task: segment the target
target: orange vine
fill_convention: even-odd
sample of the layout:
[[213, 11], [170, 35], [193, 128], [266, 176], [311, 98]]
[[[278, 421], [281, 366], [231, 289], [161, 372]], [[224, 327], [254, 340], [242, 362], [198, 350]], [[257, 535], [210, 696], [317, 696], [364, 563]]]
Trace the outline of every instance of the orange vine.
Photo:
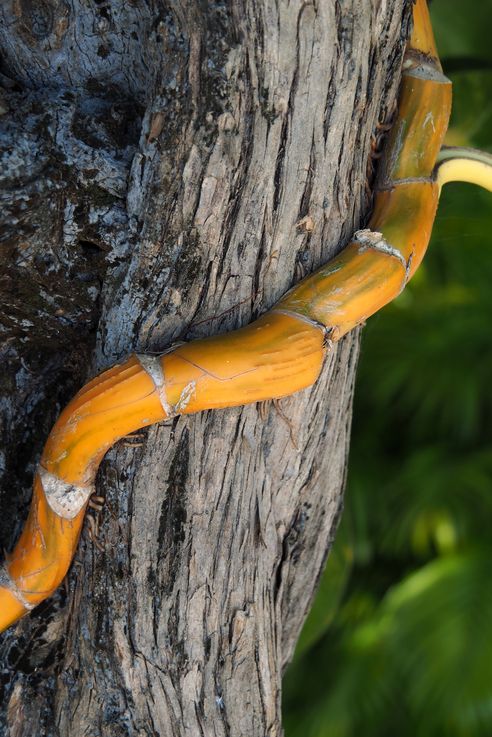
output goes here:
[[99, 463], [108, 449], [120, 438], [133, 431], [180, 414], [195, 413], [205, 409], [227, 407], [288, 395], [314, 383], [319, 375], [328, 346], [397, 296], [419, 266], [429, 242], [440, 190], [435, 167], [449, 119], [451, 100], [451, 84], [441, 71], [425, 0], [417, 0], [414, 10], [414, 28], [405, 57], [397, 117], [389, 135], [376, 185], [374, 212], [367, 229], [357, 231], [352, 240], [339, 255], [294, 287], [267, 313], [248, 326], [229, 334], [180, 345], [159, 356], [134, 355], [89, 382], [73, 399], [59, 417], [47, 440], [35, 478], [32, 504], [25, 528], [0, 573], [0, 632], [54, 592], [66, 574], [74, 554]]

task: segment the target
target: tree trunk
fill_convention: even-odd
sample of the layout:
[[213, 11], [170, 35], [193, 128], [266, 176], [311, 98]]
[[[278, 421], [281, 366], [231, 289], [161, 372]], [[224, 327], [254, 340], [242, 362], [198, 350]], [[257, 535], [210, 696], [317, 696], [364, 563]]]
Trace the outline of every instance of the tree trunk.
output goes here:
[[[4, 309], [1, 324], [3, 432], [1, 530], [4, 547], [12, 546], [27, 510], [32, 477], [45, 437], [62, 406], [86, 379], [132, 352], [159, 352], [172, 342], [227, 331], [246, 323], [273, 304], [296, 280], [336, 253], [367, 217], [366, 172], [375, 124], [392, 112], [410, 11], [407, 0], [209, 0], [134, 0], [6, 0], [2, 5], [0, 135]], [[107, 500], [94, 525], [101, 527], [95, 544], [89, 539], [87, 523], [66, 587], [2, 637], [0, 734], [22, 737], [229, 735], [255, 737], [281, 734], [280, 681], [313, 596], [341, 512], [358, 338], [355, 332], [337, 344], [314, 387], [282, 401], [177, 418], [117, 444], [103, 461], [96, 488]]]

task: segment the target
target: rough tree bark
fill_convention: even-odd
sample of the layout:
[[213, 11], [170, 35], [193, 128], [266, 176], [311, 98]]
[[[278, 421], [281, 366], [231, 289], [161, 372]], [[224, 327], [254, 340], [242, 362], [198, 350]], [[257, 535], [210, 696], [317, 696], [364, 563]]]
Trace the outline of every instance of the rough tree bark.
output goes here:
[[[2, 457], [1, 533], [4, 548], [12, 546], [27, 510], [32, 476], [43, 443], [61, 407], [88, 377], [134, 351], [159, 351], [174, 341], [230, 330], [264, 311], [296, 280], [335, 253], [367, 216], [366, 170], [375, 124], [392, 110], [411, 8], [406, 0], [134, 0], [5, 0], [1, 7], [0, 147], [2, 275]], [[212, 412], [159, 425], [115, 447], [102, 464], [97, 489], [106, 499], [96, 548], [85, 533], [65, 588], [2, 637], [0, 734], [13, 736], [281, 735], [280, 694], [282, 672], [289, 660], [328, 552], [341, 510], [358, 339], [352, 333], [329, 356], [317, 386], [278, 403]]]

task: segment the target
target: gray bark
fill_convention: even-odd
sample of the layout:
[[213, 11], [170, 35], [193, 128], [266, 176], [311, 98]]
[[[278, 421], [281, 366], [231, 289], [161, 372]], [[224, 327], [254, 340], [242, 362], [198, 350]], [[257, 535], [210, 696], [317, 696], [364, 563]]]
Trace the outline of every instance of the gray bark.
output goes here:
[[[171, 342], [234, 329], [268, 308], [292, 283], [337, 252], [367, 216], [366, 173], [373, 130], [394, 104], [410, 7], [404, 0], [232, 0], [227, 1], [6, 0], [0, 9], [1, 89], [0, 148], [2, 271], [2, 454], [1, 537], [6, 549], [14, 543], [27, 509], [33, 472], [46, 436], [61, 407], [87, 378], [135, 350], [160, 351]], [[98, 518], [98, 547], [84, 534], [65, 588], [2, 636], [0, 733], [13, 736], [281, 735], [280, 682], [309, 606], [341, 512], [358, 338], [354, 332], [333, 350], [315, 387], [278, 403], [210, 412], [163, 423], [117, 444], [103, 461], [96, 488], [107, 500]]]

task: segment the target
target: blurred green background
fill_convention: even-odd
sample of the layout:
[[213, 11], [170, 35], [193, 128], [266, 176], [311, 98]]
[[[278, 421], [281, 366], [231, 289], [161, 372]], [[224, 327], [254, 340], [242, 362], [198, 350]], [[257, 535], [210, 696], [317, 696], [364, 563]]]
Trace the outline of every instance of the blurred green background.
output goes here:
[[[284, 723], [287, 737], [492, 737], [492, 195], [469, 185], [451, 184], [444, 190], [429, 252], [412, 283], [395, 302], [369, 321], [364, 331], [357, 387], [345, 514], [317, 597], [284, 682]], [[454, 83], [454, 108], [447, 144], [492, 148], [492, 1], [435, 0], [430, 7], [443, 67]]]

